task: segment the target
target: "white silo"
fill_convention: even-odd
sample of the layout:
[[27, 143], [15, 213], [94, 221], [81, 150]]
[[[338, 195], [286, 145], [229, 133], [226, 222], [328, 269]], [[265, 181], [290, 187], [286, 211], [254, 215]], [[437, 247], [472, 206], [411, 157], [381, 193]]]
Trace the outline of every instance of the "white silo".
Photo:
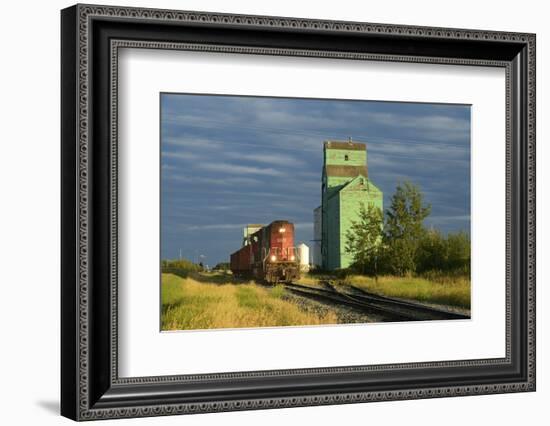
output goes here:
[[303, 272], [308, 272], [310, 268], [309, 259], [309, 248], [306, 244], [302, 243], [301, 242], [298, 246], [298, 250], [300, 262], [300, 270]]

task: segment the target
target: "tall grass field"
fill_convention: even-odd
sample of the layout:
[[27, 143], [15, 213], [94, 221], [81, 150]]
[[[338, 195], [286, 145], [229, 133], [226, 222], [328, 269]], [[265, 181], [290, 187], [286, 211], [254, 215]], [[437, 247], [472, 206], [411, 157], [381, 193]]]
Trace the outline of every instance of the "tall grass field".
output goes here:
[[[162, 306], [161, 329], [165, 331], [174, 330], [186, 330], [269, 327], [337, 324], [342, 320], [333, 308], [316, 309], [311, 305], [296, 302], [289, 294], [282, 285], [271, 287], [235, 278], [231, 274], [220, 272], [213, 273], [192, 271], [169, 271], [162, 272], [161, 294]], [[389, 276], [373, 277], [358, 275], [350, 275], [338, 278], [329, 275], [303, 274], [298, 282], [305, 285], [323, 287], [322, 281], [329, 280], [336, 286], [354, 286], [376, 294], [457, 308], [468, 311], [470, 307], [470, 281], [467, 277], [454, 276], [404, 277]]]
[[161, 330], [186, 330], [255, 327], [293, 326], [306, 325], [335, 324], [339, 321], [333, 312], [322, 313], [305, 311], [293, 303], [283, 299], [284, 289], [281, 285], [270, 288], [258, 285], [252, 282], [240, 282], [225, 274], [198, 274], [192, 273], [185, 277], [169, 273], [162, 273], [162, 305]]
[[421, 302], [454, 306], [467, 309], [470, 309], [470, 280], [465, 278], [452, 280], [447, 282], [436, 282], [418, 277], [401, 277], [385, 276], [379, 277], [376, 281], [373, 277], [359, 276], [349, 276], [342, 283], [347, 283], [374, 293], [387, 296], [415, 300]]
[[384, 296], [408, 299], [419, 302], [452, 306], [465, 309], [470, 309], [471, 303], [471, 282], [467, 276], [438, 275], [432, 274], [425, 277], [402, 277], [387, 275], [376, 278], [360, 275], [350, 275], [344, 278], [336, 279], [330, 276], [320, 276], [307, 274], [302, 276], [298, 282], [305, 285], [317, 286], [323, 279], [330, 279], [337, 285], [352, 285], [361, 289]]

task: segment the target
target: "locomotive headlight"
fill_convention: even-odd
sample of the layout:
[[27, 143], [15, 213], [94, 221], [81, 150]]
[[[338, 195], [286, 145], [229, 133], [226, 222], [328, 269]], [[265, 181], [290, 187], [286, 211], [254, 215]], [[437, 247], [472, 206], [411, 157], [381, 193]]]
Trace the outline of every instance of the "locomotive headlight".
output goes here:
[[275, 255], [272, 255], [270, 259], [272, 262], [275, 262], [277, 259]]
[[282, 226], [279, 230], [280, 233], [282, 233], [286, 232], [286, 229], [283, 227]]
[[291, 261], [294, 261], [295, 260], [295, 256], [293, 254], [290, 258]]

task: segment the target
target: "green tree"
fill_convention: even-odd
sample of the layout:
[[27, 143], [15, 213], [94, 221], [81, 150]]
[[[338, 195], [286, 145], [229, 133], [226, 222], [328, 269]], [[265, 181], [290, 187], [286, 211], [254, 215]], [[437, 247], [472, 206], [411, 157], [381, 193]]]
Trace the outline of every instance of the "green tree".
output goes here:
[[190, 272], [199, 272], [203, 270], [202, 266], [191, 261], [183, 258], [184, 259], [163, 259], [161, 262], [161, 268], [163, 273], [173, 273], [179, 276], [187, 277]]
[[417, 261], [416, 272], [438, 271], [447, 272], [460, 272], [469, 274], [470, 268], [470, 239], [468, 234], [462, 231], [457, 233], [449, 233], [446, 237], [438, 230], [430, 230], [426, 231], [420, 242], [417, 254]]
[[397, 185], [396, 190], [391, 199], [390, 205], [386, 212], [386, 221], [384, 233], [384, 238], [387, 251], [385, 258], [387, 266], [392, 273], [399, 275], [407, 275], [415, 272], [417, 257], [421, 239], [425, 233], [423, 221], [431, 213], [431, 206], [424, 203], [423, 196], [418, 186], [408, 181]]
[[460, 232], [447, 235], [447, 254], [448, 252], [447, 267], [448, 270], [462, 270], [470, 274], [471, 250], [471, 243], [469, 235], [465, 232]]
[[350, 229], [346, 232], [346, 252], [352, 255], [354, 265], [364, 274], [368, 272], [373, 273], [376, 277], [378, 268], [377, 265], [381, 250], [383, 226], [383, 214], [381, 209], [369, 203], [367, 206], [361, 203], [359, 214], [359, 219], [352, 222]]
[[448, 258], [448, 245], [446, 239], [439, 230], [431, 229], [426, 231], [420, 240], [417, 252], [416, 267], [416, 272], [423, 272], [433, 270], [443, 271], [447, 268]]
[[230, 263], [228, 262], [219, 262], [221, 263], [217, 263], [214, 267], [213, 270], [224, 271], [226, 271], [230, 269]]

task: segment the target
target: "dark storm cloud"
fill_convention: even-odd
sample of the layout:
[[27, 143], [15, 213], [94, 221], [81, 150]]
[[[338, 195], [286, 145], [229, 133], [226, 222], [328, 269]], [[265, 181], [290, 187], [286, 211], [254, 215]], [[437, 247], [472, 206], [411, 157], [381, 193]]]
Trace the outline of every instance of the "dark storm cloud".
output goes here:
[[445, 231], [470, 230], [470, 110], [468, 106], [455, 105], [244, 97], [163, 94], [161, 100], [161, 218], [162, 258], [176, 258], [181, 248], [184, 256], [194, 259], [203, 254], [210, 265], [227, 260], [229, 254], [240, 246], [243, 225], [247, 223], [268, 223], [277, 219], [286, 219], [295, 223], [297, 240], [312, 244], [312, 210], [320, 204], [320, 185], [323, 141], [331, 139], [346, 140], [351, 136], [354, 140], [367, 143], [369, 177], [383, 192], [386, 207], [398, 181], [410, 180], [420, 186], [433, 210], [427, 224]]

